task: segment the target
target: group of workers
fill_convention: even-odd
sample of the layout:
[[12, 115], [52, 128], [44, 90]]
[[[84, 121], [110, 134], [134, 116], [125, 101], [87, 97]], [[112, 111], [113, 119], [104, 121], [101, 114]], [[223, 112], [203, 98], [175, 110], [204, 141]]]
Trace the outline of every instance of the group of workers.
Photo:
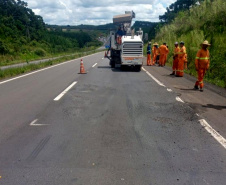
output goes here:
[[[209, 56], [209, 51], [207, 48], [211, 45], [207, 42], [209, 41], [205, 41], [199, 46], [203, 47], [197, 52], [195, 63], [196, 70], [198, 74], [198, 79], [195, 84], [194, 89], [195, 90], [199, 90], [203, 92], [204, 83], [203, 82], [204, 76], [206, 72], [209, 68], [210, 63]], [[174, 43], [175, 46], [173, 54], [173, 64], [172, 68], [173, 72], [169, 75], [174, 75], [178, 77], [183, 77], [184, 73], [184, 69], [187, 69], [187, 56], [185, 44], [182, 40], [179, 45], [178, 41]], [[149, 41], [147, 48], [147, 65], [150, 66], [157, 64], [162, 67], [166, 65], [165, 64], [167, 60], [167, 56], [169, 52], [168, 46], [167, 46], [165, 42], [159, 47], [157, 43], [154, 43], [152, 49], [151, 48], [151, 44]], [[151, 56], [152, 53], [152, 58]]]

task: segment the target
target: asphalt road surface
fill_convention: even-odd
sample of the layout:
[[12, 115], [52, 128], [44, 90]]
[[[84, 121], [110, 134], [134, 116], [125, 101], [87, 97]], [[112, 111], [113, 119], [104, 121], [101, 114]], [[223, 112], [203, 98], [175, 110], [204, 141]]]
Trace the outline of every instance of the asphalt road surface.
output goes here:
[[150, 67], [144, 66], [142, 72], [135, 72], [131, 70], [122, 71], [110, 68], [107, 59], [102, 59], [104, 52], [82, 58], [87, 74], [79, 74], [80, 59], [74, 60], [20, 77], [0, 82], [0, 184], [9, 185], [120, 185], [220, 185], [226, 184], [226, 145], [225, 141], [226, 135], [226, 98], [207, 89], [203, 93], [191, 90], [194, 84], [192, 80], [185, 78], [177, 78], [169, 76], [170, 70], [156, 66]]

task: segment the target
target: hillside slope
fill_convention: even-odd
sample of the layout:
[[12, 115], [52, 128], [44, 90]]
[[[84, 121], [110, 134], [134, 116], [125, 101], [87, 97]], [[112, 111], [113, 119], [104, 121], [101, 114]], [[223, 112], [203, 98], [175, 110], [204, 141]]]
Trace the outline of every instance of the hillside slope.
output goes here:
[[64, 32], [56, 30], [54, 31], [48, 31], [44, 22], [41, 16], [35, 15], [33, 11], [26, 6], [28, 6], [26, 2], [19, 0], [1, 0], [0, 3], [0, 66], [7, 65], [14, 63], [25, 62], [23, 61], [38, 59], [41, 57], [45, 57], [54, 56], [63, 53], [69, 53], [78, 51], [81, 48], [89, 46], [93, 46], [94, 47], [102, 44], [98, 41], [90, 34], [81, 30], [74, 32]]
[[169, 45], [170, 53], [168, 58], [168, 62], [172, 65], [172, 54], [174, 47], [174, 43], [177, 42], [184, 41], [187, 49], [188, 57], [188, 68], [187, 72], [193, 75], [196, 75], [195, 67], [194, 63], [196, 54], [200, 47], [200, 43], [207, 39], [211, 43], [211, 47], [209, 48], [211, 56], [211, 63], [210, 68], [206, 75], [206, 80], [222, 87], [226, 87], [226, 4], [225, 0], [216, 0], [212, 1], [206, 0], [199, 5], [194, 6], [188, 10], [179, 12], [176, 17], [171, 23], [164, 26], [159, 30], [153, 42], [156, 41], [161, 44], [165, 41]]

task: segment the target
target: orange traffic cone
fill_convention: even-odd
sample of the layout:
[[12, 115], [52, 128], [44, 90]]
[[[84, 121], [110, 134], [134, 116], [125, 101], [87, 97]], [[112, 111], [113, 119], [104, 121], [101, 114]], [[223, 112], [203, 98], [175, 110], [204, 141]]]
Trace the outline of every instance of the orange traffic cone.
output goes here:
[[86, 74], [83, 63], [83, 60], [81, 58], [80, 67], [80, 73], [78, 74]]

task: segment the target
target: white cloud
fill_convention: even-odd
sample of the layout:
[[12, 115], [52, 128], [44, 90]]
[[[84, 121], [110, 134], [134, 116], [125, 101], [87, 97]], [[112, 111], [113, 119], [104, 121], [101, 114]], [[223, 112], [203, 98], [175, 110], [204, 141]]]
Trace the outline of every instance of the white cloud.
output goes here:
[[112, 16], [119, 14], [124, 14], [125, 11], [129, 11], [133, 10], [136, 14], [136, 20], [158, 22], [159, 15], [163, 15], [166, 10], [165, 8], [177, 0], [124, 0], [125, 1], [117, 0], [100, 0], [96, 1], [90, 0], [66, 0], [68, 1], [60, 0], [25, 0], [28, 4], [29, 8], [33, 9], [33, 10], [37, 15], [41, 15], [46, 23], [50, 24], [65, 25], [71, 25], [88, 24], [97, 25], [109, 23], [112, 23]]

